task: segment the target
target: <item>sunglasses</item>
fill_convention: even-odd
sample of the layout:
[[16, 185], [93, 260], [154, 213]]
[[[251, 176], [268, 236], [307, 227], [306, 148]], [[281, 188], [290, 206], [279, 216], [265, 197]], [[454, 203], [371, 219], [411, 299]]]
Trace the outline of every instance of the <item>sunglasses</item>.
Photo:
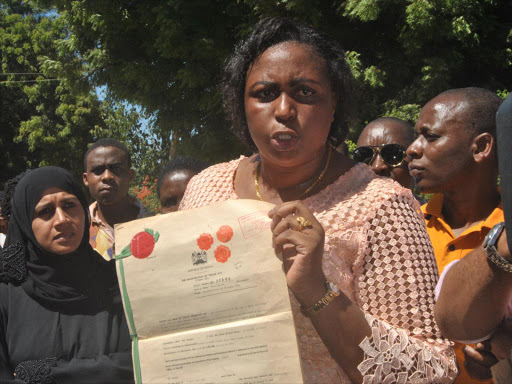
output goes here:
[[401, 145], [397, 144], [384, 144], [386, 145], [374, 146], [363, 146], [356, 148], [353, 154], [353, 158], [355, 161], [364, 163], [369, 165], [372, 164], [376, 156], [380, 154], [381, 157], [386, 164], [391, 167], [397, 167], [401, 165], [405, 159], [405, 149]]

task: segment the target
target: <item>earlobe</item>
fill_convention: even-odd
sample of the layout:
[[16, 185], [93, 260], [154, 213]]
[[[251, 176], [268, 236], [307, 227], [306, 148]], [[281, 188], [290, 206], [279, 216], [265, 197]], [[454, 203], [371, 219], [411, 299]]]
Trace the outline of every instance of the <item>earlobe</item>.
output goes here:
[[471, 147], [473, 155], [475, 162], [480, 163], [490, 158], [494, 152], [494, 147], [495, 139], [491, 134], [486, 132], [479, 135], [474, 139]]
[[82, 176], [84, 185], [87, 187], [88, 187], [88, 182], [87, 173], [83, 173]]

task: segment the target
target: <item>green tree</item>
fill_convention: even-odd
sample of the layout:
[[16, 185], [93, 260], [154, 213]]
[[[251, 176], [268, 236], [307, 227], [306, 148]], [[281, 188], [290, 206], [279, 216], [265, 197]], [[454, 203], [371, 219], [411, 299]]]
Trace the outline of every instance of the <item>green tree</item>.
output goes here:
[[242, 149], [227, 128], [221, 112], [221, 102], [217, 88], [219, 69], [237, 37], [231, 34], [249, 8], [230, 4], [227, 8], [217, 2], [192, 0], [188, 1], [156, 2], [110, 2], [96, 1], [88, 2], [46, 1], [45, 5], [56, 5], [71, 26], [73, 36], [70, 41], [88, 63], [91, 70], [89, 77], [96, 85], [106, 85], [117, 97], [142, 106], [147, 113], [153, 116], [155, 128], [154, 132], [160, 142], [165, 144], [163, 157], [167, 158], [175, 154], [185, 153], [208, 160], [227, 160]]
[[[38, 163], [40, 157], [38, 153], [33, 153], [30, 160], [27, 155], [28, 147], [27, 143], [15, 141], [21, 122], [29, 119], [33, 110], [28, 107], [28, 99], [23, 91], [23, 86], [27, 84], [25, 82], [35, 78], [35, 75], [19, 76], [18, 72], [38, 72], [25, 64], [33, 57], [25, 57], [21, 53], [25, 44], [23, 38], [27, 33], [17, 19], [7, 13], [7, 5], [0, 6], [0, 58], [1, 62], [0, 87], [0, 144], [1, 148], [0, 155], [0, 161], [2, 165], [2, 172], [0, 176], [0, 180], [4, 181], [14, 176], [32, 165], [32, 161]], [[13, 8], [20, 12], [28, 13], [30, 9], [21, 4], [14, 4]]]
[[261, 17], [282, 15], [298, 19], [326, 32], [340, 41], [347, 51], [347, 57], [361, 91], [358, 116], [351, 126], [353, 139], [368, 120], [384, 115], [394, 115], [414, 122], [421, 105], [438, 93], [449, 88], [473, 85], [496, 90], [512, 89], [512, 3], [493, 0], [377, 0], [373, 1], [339, 0], [328, 2], [317, 0], [175, 0], [169, 1], [149, 0], [142, 2], [123, 0], [108, 2], [100, 0], [40, 0], [49, 5], [54, 5], [68, 22], [73, 33], [70, 41], [90, 65], [89, 77], [95, 84], [105, 85], [119, 97], [140, 105], [155, 118], [155, 132], [167, 153], [175, 151], [214, 161], [227, 160], [243, 150], [235, 143], [221, 112], [221, 100], [218, 90], [219, 75], [223, 62], [236, 43]]
[[7, 143], [7, 156], [13, 156], [15, 147], [22, 149], [16, 162], [12, 161], [7, 164], [11, 171], [2, 176], [3, 180], [26, 168], [47, 165], [58, 165], [73, 171], [76, 175], [81, 167], [81, 157], [87, 148], [87, 143], [91, 141], [90, 128], [103, 123], [99, 117], [100, 103], [83, 77], [77, 75], [81, 68], [79, 60], [70, 51], [66, 54], [57, 49], [58, 41], [65, 38], [67, 33], [61, 18], [46, 14], [46, 10], [40, 9], [21, 2], [12, 2], [10, 6], [5, 6], [0, 9], [0, 48], [2, 71], [2, 123], [6, 125], [11, 144]]
[[51, 164], [59, 165], [76, 172], [80, 158], [80, 152], [86, 149], [87, 143], [90, 139], [89, 128], [101, 123], [97, 118], [99, 107], [98, 101], [91, 92], [87, 92], [88, 85], [79, 83], [84, 82], [83, 78], [74, 79], [72, 74], [79, 69], [79, 63], [74, 55], [60, 56], [56, 42], [66, 36], [63, 20], [53, 15], [44, 15], [45, 11], [20, 2], [12, 2], [11, 6], [0, 8], [0, 45], [2, 72], [2, 119], [8, 128], [8, 134], [15, 146], [6, 150], [9, 156], [13, 155], [12, 149], [18, 147], [24, 149], [20, 163], [11, 162], [7, 164], [15, 174], [25, 168]]
[[[0, 6], [0, 61], [1, 65], [0, 90], [1, 160], [5, 165], [0, 180], [4, 181], [28, 168], [46, 165], [58, 165], [70, 170], [78, 177], [83, 170], [83, 156], [89, 144], [101, 137], [114, 137], [126, 142], [134, 154], [135, 160], [144, 166], [135, 168], [143, 172], [156, 171], [157, 161], [154, 153], [159, 146], [149, 146], [148, 137], [139, 121], [141, 114], [109, 96], [100, 101], [87, 75], [87, 65], [73, 48], [72, 37], [64, 19], [55, 12], [24, 1], [12, 1]], [[138, 172], [138, 179], [142, 180], [145, 175]]]
[[131, 154], [132, 164], [136, 172], [134, 183], [136, 185], [142, 185], [144, 179], [150, 185], [161, 168], [163, 160], [161, 155], [162, 151], [161, 144], [151, 128], [152, 124], [149, 120], [144, 123], [140, 119], [145, 116], [143, 112], [139, 111], [132, 105], [120, 102], [107, 92], [100, 106], [102, 125], [97, 125], [89, 131], [93, 138], [96, 139], [108, 137], [117, 139], [126, 144]]

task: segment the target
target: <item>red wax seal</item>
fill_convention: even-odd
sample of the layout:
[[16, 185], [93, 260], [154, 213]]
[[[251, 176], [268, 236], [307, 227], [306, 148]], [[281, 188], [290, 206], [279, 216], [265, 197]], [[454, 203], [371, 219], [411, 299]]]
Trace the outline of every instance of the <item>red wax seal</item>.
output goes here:
[[205, 250], [209, 250], [211, 247], [214, 241], [213, 237], [210, 234], [206, 233], [202, 233], [197, 240], [197, 243], [200, 249]]
[[217, 262], [224, 263], [230, 258], [231, 254], [230, 249], [226, 246], [221, 245], [217, 247], [214, 253], [215, 258]]
[[230, 226], [224, 225], [219, 228], [216, 234], [217, 238], [220, 242], [226, 243], [230, 241], [233, 235], [233, 230]]
[[153, 250], [155, 245], [155, 241], [154, 237], [150, 233], [143, 231], [145, 232], [140, 232], [135, 235], [132, 239], [130, 244], [130, 248], [131, 254], [135, 257], [139, 259], [143, 259], [147, 257], [151, 254]]

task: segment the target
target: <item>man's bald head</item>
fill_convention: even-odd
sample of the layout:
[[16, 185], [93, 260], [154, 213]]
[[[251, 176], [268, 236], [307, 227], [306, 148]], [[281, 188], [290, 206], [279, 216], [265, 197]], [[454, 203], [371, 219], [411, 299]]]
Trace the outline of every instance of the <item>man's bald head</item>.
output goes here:
[[463, 185], [488, 185], [495, 184], [497, 173], [497, 165], [495, 147], [495, 129], [496, 113], [502, 100], [492, 92], [481, 88], [470, 87], [449, 90], [438, 95], [428, 102], [421, 110], [415, 127], [417, 138], [407, 149], [407, 154], [412, 160], [408, 166], [420, 191], [428, 193], [458, 193]]
[[440, 94], [428, 103], [435, 103], [436, 101], [443, 100], [448, 98], [457, 102], [458, 106], [459, 116], [464, 122], [464, 127], [475, 136], [487, 132], [491, 134], [495, 137], [496, 113], [502, 101], [496, 94], [484, 88], [472, 87], [462, 88], [448, 90]]
[[406, 149], [414, 139], [414, 130], [412, 126], [405, 121], [394, 117], [380, 117], [370, 122], [365, 128], [364, 128], [359, 137], [357, 142], [357, 146], [379, 145], [388, 144], [400, 144]]

